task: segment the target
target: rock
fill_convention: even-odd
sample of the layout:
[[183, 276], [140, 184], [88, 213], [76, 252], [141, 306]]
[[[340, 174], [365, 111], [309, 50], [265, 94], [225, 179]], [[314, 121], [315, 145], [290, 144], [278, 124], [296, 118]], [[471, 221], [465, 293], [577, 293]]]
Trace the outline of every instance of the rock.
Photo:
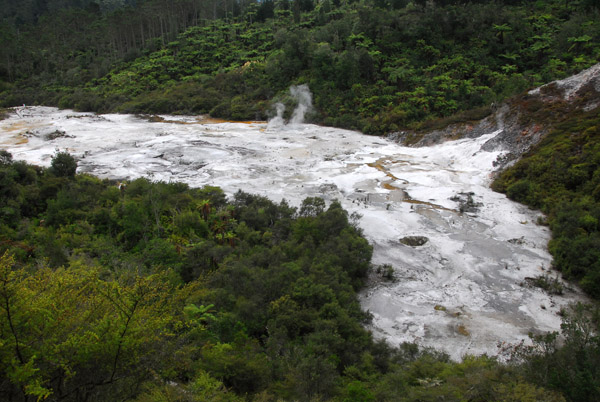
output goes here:
[[547, 135], [555, 124], [560, 123], [560, 117], [577, 110], [591, 111], [600, 105], [600, 62], [574, 76], [561, 80], [557, 80], [523, 94], [514, 97], [499, 105], [490, 105], [491, 114], [479, 121], [467, 121], [450, 124], [442, 129], [419, 132], [407, 130], [388, 134], [388, 138], [407, 146], [417, 147], [428, 146], [462, 138], [475, 138], [494, 131], [499, 133], [482, 145], [481, 150], [489, 152], [501, 151], [503, 152], [494, 163], [495, 170], [500, 171], [514, 163]]
[[429, 239], [427, 237], [423, 236], [407, 236], [399, 240], [401, 243], [409, 246], [414, 247], [422, 246], [427, 243]]
[[459, 203], [459, 209], [460, 213], [475, 213], [479, 211], [479, 208], [484, 204], [474, 201], [473, 196], [476, 195], [472, 192], [467, 193], [461, 192], [454, 196], [449, 199]]
[[591, 110], [600, 104], [600, 100], [597, 96], [587, 97], [585, 96], [593, 89], [596, 93], [600, 92], [600, 63], [578, 73], [563, 80], [558, 80], [542, 86], [533, 90], [529, 91], [529, 95], [538, 96], [542, 98], [545, 102], [554, 102], [558, 100], [564, 100], [569, 102], [573, 102], [578, 98], [584, 101], [581, 106], [585, 110]]
[[512, 244], [521, 245], [525, 244], [525, 240], [523, 236], [519, 238], [517, 238], [509, 239], [508, 242]]
[[62, 137], [67, 138], [74, 138], [71, 136], [67, 135], [65, 131], [60, 130], [56, 130], [52, 132], [44, 135], [44, 139], [48, 141], [51, 141]]
[[331, 183], [326, 183], [319, 186], [319, 192], [322, 194], [331, 193], [329, 192], [334, 192], [338, 191], [338, 187], [335, 184]]

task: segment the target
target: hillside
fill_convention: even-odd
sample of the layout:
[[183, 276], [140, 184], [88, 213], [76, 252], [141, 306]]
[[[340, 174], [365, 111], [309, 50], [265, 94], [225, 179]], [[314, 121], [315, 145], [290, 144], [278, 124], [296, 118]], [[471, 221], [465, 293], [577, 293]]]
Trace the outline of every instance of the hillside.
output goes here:
[[[119, 399], [144, 401], [247, 400], [415, 401], [426, 399], [596, 401], [599, 367], [598, 309], [581, 306], [561, 309], [563, 324], [561, 333], [534, 335], [531, 346], [503, 344], [499, 358], [466, 356], [462, 362], [451, 362], [446, 355], [405, 343], [396, 349], [374, 341], [363, 326], [371, 318], [359, 309], [356, 296], [370, 269], [371, 248], [339, 202], [326, 203], [321, 198], [307, 198], [298, 209], [240, 192], [226, 200], [222, 191], [213, 187], [191, 189], [180, 183], [153, 183], [144, 178], [122, 184], [75, 173], [77, 162], [66, 153], [55, 154], [49, 168], [32, 167], [4, 152], [0, 154], [2, 249], [5, 253], [1, 261], [0, 365], [7, 378], [0, 386], [3, 400], [82, 400], [99, 401]], [[562, 100], [561, 82], [510, 103], [521, 116], [551, 116], [562, 124], [571, 115], [551, 113], [538, 97]], [[574, 96], [574, 104], [560, 103], [578, 117], [578, 107], [590, 106], [597, 97]], [[564, 290], [549, 278], [540, 276], [534, 285], [552, 293]], [[590, 224], [591, 220], [572, 208], [570, 221]], [[506, 137], [523, 137], [511, 124]], [[434, 312], [456, 316], [439, 304]], [[596, 250], [576, 249], [580, 256]], [[528, 118], [513, 118], [527, 126]], [[550, 171], [540, 183], [558, 172]]]
[[600, 211], [600, 111], [598, 99], [600, 99], [600, 64], [562, 81], [554, 82], [512, 100], [510, 105], [521, 130], [513, 130], [511, 142], [515, 148], [519, 142], [531, 145], [523, 148], [524, 155], [512, 166], [501, 174], [493, 184], [495, 190], [504, 192], [512, 199], [543, 211], [548, 217], [548, 223], [553, 233], [549, 248], [554, 258], [554, 267], [562, 272], [566, 278], [577, 281], [585, 291], [596, 298], [600, 298]]
[[554, 259], [553, 266], [563, 273], [564, 277], [577, 282], [589, 294], [596, 299], [600, 298], [599, 236], [600, 204], [600, 154], [599, 109], [600, 89], [600, 63], [573, 76], [553, 82], [511, 98], [501, 105], [488, 117], [479, 121], [455, 123], [440, 129], [429, 131], [408, 130], [390, 135], [392, 139], [413, 146], [428, 146], [444, 141], [467, 137], [474, 138], [498, 129], [500, 133], [482, 147], [487, 150], [502, 150], [507, 152], [496, 163], [498, 174], [492, 185], [493, 190], [505, 193], [510, 198], [547, 214], [547, 221], [542, 223], [549, 225], [553, 234], [549, 247]]
[[[26, 164], [2, 149], [0, 159], [0, 400], [6, 401], [333, 401], [597, 401], [600, 394], [600, 311], [596, 305], [561, 309], [562, 331], [532, 336], [531, 344], [503, 344], [500, 356], [468, 356], [456, 363], [443, 353], [405, 343], [396, 348], [374, 340], [364, 326], [373, 318], [360, 308], [357, 294], [375, 268], [370, 261], [373, 249], [342, 204], [310, 196], [297, 208], [239, 191], [228, 199], [219, 187], [192, 188], [182, 183], [153, 182], [147, 179], [118, 182], [75, 173], [78, 163], [69, 153], [57, 152], [47, 168]], [[595, 0], [488, 1], [416, 0], [314, 1], [90, 0], [0, 1], [0, 107], [36, 104], [105, 112], [206, 114], [231, 119], [264, 119], [272, 115], [274, 101], [291, 106], [290, 84], [307, 84], [315, 96], [311, 121], [391, 137], [418, 146], [463, 136], [477, 136], [492, 128], [505, 130], [488, 147], [512, 152], [497, 165], [503, 168], [492, 188], [545, 213], [553, 236], [550, 246], [555, 268], [600, 300], [600, 119], [599, 112], [600, 11]], [[550, 277], [539, 276], [534, 284], [550, 293], [563, 291]], [[433, 311], [457, 318], [441, 304]], [[589, 67], [581, 76], [551, 83]]]
[[273, 100], [289, 101], [284, 93], [291, 84], [308, 84], [314, 95], [314, 122], [380, 134], [411, 128], [460, 120], [475, 120], [490, 113], [490, 106], [522, 91], [574, 73], [600, 60], [600, 14], [594, 2], [551, 0], [532, 3], [511, 1], [485, 2], [339, 2], [285, 1], [227, 5], [223, 3], [211, 10], [194, 0], [180, 1], [177, 9], [157, 1], [139, 1], [136, 6], [103, 13], [86, 8], [68, 8], [45, 14], [34, 24], [16, 26], [5, 19], [1, 32], [5, 46], [0, 51], [1, 105], [42, 104], [86, 110], [144, 113], [205, 113], [229, 119], [264, 119], [271, 113]]

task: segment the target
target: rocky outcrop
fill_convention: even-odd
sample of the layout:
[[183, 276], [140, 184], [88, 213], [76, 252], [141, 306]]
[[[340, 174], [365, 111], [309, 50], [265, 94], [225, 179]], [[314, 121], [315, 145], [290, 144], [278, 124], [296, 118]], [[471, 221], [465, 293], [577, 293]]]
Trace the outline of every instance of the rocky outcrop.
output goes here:
[[495, 131], [498, 127], [498, 123], [495, 112], [493, 114], [481, 120], [473, 122], [464, 122], [451, 124], [442, 129], [438, 129], [423, 133], [418, 133], [414, 131], [404, 131], [391, 133], [387, 137], [392, 140], [412, 147], [421, 147], [434, 145], [445, 141], [463, 138], [476, 138], [482, 135]]
[[429, 146], [446, 141], [464, 138], [474, 138], [500, 130], [498, 134], [484, 144], [482, 149], [486, 151], [508, 151], [495, 163], [499, 171], [512, 163], [538, 143], [552, 130], [553, 125], [559, 122], [571, 113], [578, 111], [591, 111], [600, 105], [600, 64], [596, 64], [578, 74], [562, 80], [555, 81], [513, 98], [499, 106], [492, 105], [493, 114], [479, 121], [453, 124], [443, 129], [418, 134], [406, 131], [390, 134], [389, 138], [398, 142], [415, 147]]
[[518, 159], [522, 155], [531, 149], [531, 147], [539, 143], [548, 132], [550, 127], [534, 122], [524, 122], [522, 118], [522, 111], [517, 107], [509, 103], [502, 105], [495, 116], [498, 122], [497, 130], [501, 130], [498, 134], [488, 141], [482, 146], [482, 150], [487, 151], [496, 151], [500, 150], [509, 152], [496, 161], [496, 166], [499, 170], [509, 165]]
[[600, 91], [600, 64], [597, 64], [575, 75], [562, 80], [555, 81], [535, 89], [528, 92], [529, 95], [540, 97], [544, 102], [550, 103], [564, 100], [570, 103], [576, 103], [580, 107], [587, 111], [591, 110], [600, 105], [600, 99], [597, 95]]

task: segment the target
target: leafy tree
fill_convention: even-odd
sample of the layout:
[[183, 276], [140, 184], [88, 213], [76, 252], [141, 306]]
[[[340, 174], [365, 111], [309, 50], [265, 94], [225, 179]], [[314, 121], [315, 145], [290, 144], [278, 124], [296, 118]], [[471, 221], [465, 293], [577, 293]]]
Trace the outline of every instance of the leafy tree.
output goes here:
[[573, 401], [596, 401], [599, 390], [598, 386], [600, 346], [600, 339], [596, 333], [598, 326], [598, 308], [593, 306], [578, 304], [569, 311], [565, 311], [561, 328], [561, 340], [558, 332], [535, 336], [532, 335], [533, 345], [527, 346], [522, 344], [514, 346], [510, 351], [513, 363], [518, 364], [525, 376], [534, 382], [549, 389], [555, 389], [563, 392], [567, 399]]
[[12, 163], [13, 159], [12, 154], [5, 150], [0, 150], [0, 165], [9, 165]]
[[76, 172], [77, 166], [77, 162], [75, 158], [67, 152], [59, 152], [52, 157], [51, 163], [50, 172], [58, 177], [63, 177], [70, 178], [74, 177]]
[[[449, 362], [443, 354], [420, 350], [413, 344], [396, 349], [374, 340], [363, 326], [369, 315], [361, 310], [357, 296], [369, 269], [372, 249], [338, 203], [315, 198], [305, 199], [299, 210], [282, 201], [279, 205], [259, 196], [238, 192], [229, 202], [221, 190], [213, 187], [194, 189], [180, 183], [154, 183], [144, 178], [118, 184], [79, 174], [67, 180], [17, 161], [0, 166], [8, 187], [1, 201], [19, 213], [2, 216], [0, 283], [0, 399], [10, 401], [82, 401], [128, 400], [149, 401], [180, 400], [315, 400], [418, 400], [448, 397], [476, 400], [563, 400], [547, 387], [576, 398], [575, 386], [589, 392], [595, 350], [587, 343], [573, 343], [571, 349], [586, 363], [569, 370], [582, 378], [561, 388], [528, 375], [526, 368], [507, 367], [488, 357], [467, 359], [460, 363]], [[581, 222], [587, 227], [593, 223], [588, 217]], [[530, 355], [530, 363], [536, 365], [536, 355]]]
[[101, 392], [125, 396], [131, 395], [131, 387], [145, 378], [158, 362], [156, 352], [158, 345], [166, 340], [164, 331], [172, 320], [170, 303], [177, 300], [162, 276], [135, 277], [106, 281], [99, 278], [98, 270], [80, 264], [54, 271], [43, 268], [31, 275], [22, 269], [13, 270], [14, 259], [5, 252], [0, 265], [0, 299], [2, 303], [0, 322], [2, 336], [1, 359], [2, 369], [7, 377], [0, 390], [8, 401], [20, 394], [26, 400], [40, 399], [81, 400]]
[[42, 15], [35, 24], [16, 27], [7, 22], [0, 29], [7, 45], [0, 50], [0, 76], [5, 78], [3, 105], [42, 103], [85, 110], [142, 113], [209, 113], [222, 118], [245, 119], [268, 118], [272, 98], [283, 94], [290, 85], [308, 83], [315, 96], [315, 121], [380, 134], [405, 128], [420, 128], [420, 121], [449, 117], [465, 119], [460, 113], [475, 107], [482, 108], [535, 85], [575, 72], [598, 61], [598, 9], [580, 2], [539, 1], [534, 8], [520, 1], [488, 2], [435, 1], [435, 7], [406, 2], [326, 2], [316, 5], [309, 1], [250, 3], [182, 0], [175, 4], [165, 0], [142, 1], [113, 11], [102, 5], [104, 14], [89, 9], [53, 7], [56, 12]]

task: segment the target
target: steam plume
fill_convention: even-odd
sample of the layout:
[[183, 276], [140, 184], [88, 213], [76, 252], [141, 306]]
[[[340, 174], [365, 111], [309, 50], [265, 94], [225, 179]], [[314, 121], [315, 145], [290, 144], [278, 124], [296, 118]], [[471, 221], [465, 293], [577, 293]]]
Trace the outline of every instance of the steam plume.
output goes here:
[[[291, 86], [289, 90], [291, 97], [297, 101], [297, 105], [293, 112], [288, 124], [293, 125], [303, 124], [306, 113], [312, 110], [312, 95], [307, 84], [297, 86]], [[283, 116], [285, 111], [285, 105], [279, 102], [275, 104], [276, 116], [269, 121], [268, 128], [275, 128], [280, 127], [286, 124]]]
[[293, 112], [290, 122], [292, 125], [301, 124], [304, 122], [304, 118], [306, 113], [312, 109], [312, 95], [307, 84], [302, 84], [304, 85], [290, 87], [290, 94], [299, 102], [296, 108]]
[[274, 128], [283, 126], [285, 123], [283, 116], [285, 110], [285, 106], [283, 103], [277, 102], [275, 105], [276, 113], [276, 117], [273, 118], [269, 120], [268, 124], [268, 128]]

